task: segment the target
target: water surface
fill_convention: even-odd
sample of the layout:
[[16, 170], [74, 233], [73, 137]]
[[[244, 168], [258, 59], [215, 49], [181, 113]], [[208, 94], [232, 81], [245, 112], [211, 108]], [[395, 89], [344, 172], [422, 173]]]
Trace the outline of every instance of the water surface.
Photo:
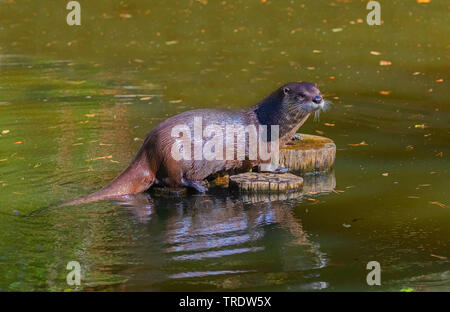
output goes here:
[[[382, 25], [372, 27], [365, 24], [365, 4], [358, 1], [313, 2], [299, 1], [102, 1], [82, 3], [82, 26], [70, 27], [65, 23], [65, 4], [52, 1], [7, 1], [0, 1], [0, 290], [121, 290], [128, 291], [195, 290], [343, 291], [350, 290], [450, 290], [450, 197], [448, 192], [449, 166], [449, 35], [448, 7], [445, 1], [432, 0], [428, 5], [411, 1], [382, 2]], [[324, 178], [306, 176], [310, 191], [274, 201], [250, 199], [222, 192], [199, 196], [170, 198], [141, 195], [119, 202], [106, 201], [61, 209], [45, 209], [30, 217], [29, 213], [99, 189], [127, 166], [152, 126], [184, 110], [209, 107], [242, 108], [253, 104], [287, 81], [315, 81], [332, 105], [315, 123], [311, 118], [300, 131], [327, 136], [335, 141], [338, 149], [334, 172]], [[76, 288], [66, 285], [66, 263], [79, 260], [83, 273], [82, 285]], [[375, 260], [382, 266], [382, 285], [374, 288], [366, 284], [366, 263]]]

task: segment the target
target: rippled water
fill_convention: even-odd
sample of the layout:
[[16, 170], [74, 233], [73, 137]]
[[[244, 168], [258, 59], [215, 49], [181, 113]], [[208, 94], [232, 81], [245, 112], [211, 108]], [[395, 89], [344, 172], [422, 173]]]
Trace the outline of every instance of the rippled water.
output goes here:
[[[82, 3], [82, 27], [70, 27], [65, 24], [65, 7], [56, 2], [0, 0], [0, 290], [328, 290], [450, 290], [450, 197], [448, 193], [449, 163], [449, 97], [448, 8], [446, 2], [433, 0], [427, 5], [401, 1], [382, 2], [383, 26], [371, 27], [364, 22], [367, 11], [361, 1], [347, 1], [304, 3], [297, 1], [221, 1], [199, 1], [173, 4], [139, 1]], [[286, 198], [243, 197], [214, 191], [205, 196], [159, 197], [145, 194], [120, 201], [109, 201], [55, 209], [51, 206], [101, 188], [127, 166], [150, 129], [163, 120], [185, 110], [208, 107], [239, 108], [250, 106], [286, 81], [315, 81], [332, 105], [316, 122], [309, 119], [300, 131], [332, 137], [338, 148], [334, 172], [324, 176], [307, 176], [304, 191]], [[366, 285], [366, 264], [374, 259], [382, 266], [382, 286], [375, 288]], [[67, 262], [80, 261], [83, 274], [82, 286], [76, 288], [66, 285]]]

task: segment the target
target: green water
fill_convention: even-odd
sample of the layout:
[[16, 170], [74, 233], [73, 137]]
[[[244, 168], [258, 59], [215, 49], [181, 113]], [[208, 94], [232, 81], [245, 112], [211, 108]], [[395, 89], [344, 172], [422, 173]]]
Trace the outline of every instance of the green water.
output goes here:
[[[447, 1], [432, 0], [428, 5], [410, 1], [381, 1], [382, 26], [367, 26], [365, 3], [358, 0], [338, 1], [81, 1], [81, 26], [67, 26], [65, 1], [27, 1], [1, 0], [0, 5], [0, 217], [0, 290], [123, 290], [127, 291], [196, 290], [372, 291], [411, 288], [417, 291], [450, 290], [450, 276], [449, 113], [449, 10]], [[334, 140], [338, 148], [334, 172], [327, 179], [329, 188], [317, 194], [270, 202], [254, 202], [226, 193], [180, 198], [161, 198], [143, 195], [121, 202], [103, 202], [43, 211], [33, 216], [28, 213], [100, 189], [127, 166], [150, 129], [170, 116], [189, 109], [211, 107], [243, 108], [253, 104], [287, 81], [314, 81], [333, 104], [315, 123], [311, 118], [300, 130], [305, 133], [321, 134]], [[82, 264], [82, 284], [78, 287], [66, 285], [67, 263], [74, 260]], [[367, 263], [373, 260], [381, 263], [381, 286], [366, 285]], [[391, 65], [382, 67], [379, 61], [390, 61]], [[315, 177], [306, 178], [313, 186]]]

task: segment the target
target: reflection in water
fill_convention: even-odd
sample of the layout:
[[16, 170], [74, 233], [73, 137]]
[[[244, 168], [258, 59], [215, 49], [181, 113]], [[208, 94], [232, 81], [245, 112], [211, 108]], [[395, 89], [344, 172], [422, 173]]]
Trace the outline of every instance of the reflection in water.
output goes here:
[[[199, 195], [179, 197], [158, 197], [147, 194], [131, 196], [116, 202], [128, 209], [140, 223], [154, 226], [151, 219], [156, 218], [163, 226], [158, 234], [152, 233], [162, 239], [161, 243], [163, 247], [157, 252], [154, 248], [152, 253], [143, 255], [143, 263], [153, 263], [155, 257], [167, 258], [172, 268], [165, 278], [170, 279], [185, 279], [223, 275], [228, 278], [232, 275], [239, 279], [246, 274], [257, 274], [261, 269], [261, 255], [272, 254], [273, 260], [281, 262], [274, 264], [286, 271], [301, 272], [324, 268], [328, 261], [326, 254], [304, 229], [301, 219], [295, 216], [294, 206], [302, 202], [304, 195], [332, 192], [336, 184], [334, 174], [327, 175], [310, 175], [305, 178], [305, 185], [302, 192], [274, 196], [274, 195], [243, 196], [230, 194]], [[313, 288], [324, 288], [328, 283], [321, 281], [312, 283]], [[274, 242], [279, 239], [285, 242], [283, 248], [273, 246]], [[290, 279], [286, 276], [280, 276], [281, 280]], [[136, 271], [133, 278], [139, 278]], [[320, 276], [313, 274], [309, 278]], [[242, 286], [244, 282], [240, 281], [238, 285]], [[136, 269], [142, 274], [144, 270]]]

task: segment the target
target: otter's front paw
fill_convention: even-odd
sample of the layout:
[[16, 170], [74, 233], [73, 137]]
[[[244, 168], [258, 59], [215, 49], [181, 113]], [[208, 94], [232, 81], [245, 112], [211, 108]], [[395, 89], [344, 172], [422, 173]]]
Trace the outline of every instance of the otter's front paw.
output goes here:
[[281, 167], [276, 168], [273, 172], [274, 173], [280, 173], [278, 174], [287, 173], [289, 170], [289, 168]]

